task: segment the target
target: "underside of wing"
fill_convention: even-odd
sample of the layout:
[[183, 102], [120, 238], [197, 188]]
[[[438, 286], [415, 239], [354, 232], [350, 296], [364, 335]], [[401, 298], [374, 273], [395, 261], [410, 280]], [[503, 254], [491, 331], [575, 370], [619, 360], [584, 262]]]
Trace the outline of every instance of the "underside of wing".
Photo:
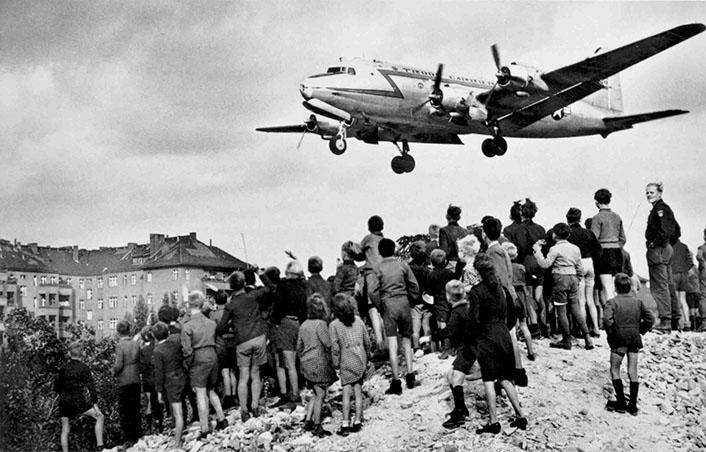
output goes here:
[[697, 23], [693, 24], [683, 25], [635, 42], [611, 51], [594, 56], [577, 63], [543, 74], [542, 79], [546, 82], [550, 89], [562, 89], [580, 82], [601, 80], [609, 77], [639, 62], [673, 46], [704, 31], [706, 27], [702, 24]]
[[463, 143], [460, 138], [456, 134], [450, 133], [439, 133], [419, 132], [421, 133], [412, 134], [405, 136], [408, 142], [428, 143], [439, 144], [451, 144], [462, 145]]
[[603, 122], [605, 123], [607, 130], [601, 134], [604, 138], [613, 132], [632, 128], [634, 124], [689, 113], [685, 110], [665, 110], [663, 111], [654, 112], [618, 117], [611, 117], [603, 118]]

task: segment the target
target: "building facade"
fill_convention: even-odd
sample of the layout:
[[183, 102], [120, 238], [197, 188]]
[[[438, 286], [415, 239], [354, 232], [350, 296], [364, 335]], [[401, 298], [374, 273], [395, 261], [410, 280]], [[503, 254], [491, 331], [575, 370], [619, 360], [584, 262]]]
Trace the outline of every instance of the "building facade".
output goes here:
[[[31, 312], [48, 320], [61, 336], [68, 323], [81, 322], [95, 329], [97, 338], [113, 334], [119, 320], [132, 314], [139, 301], [143, 300], [150, 310], [156, 311], [165, 299], [180, 305], [184, 291], [199, 290], [206, 291], [226, 288], [225, 278], [234, 270], [247, 268], [248, 264], [216, 247], [199, 241], [195, 232], [185, 236], [168, 237], [162, 234], [150, 234], [150, 242], [145, 244], [130, 243], [123, 247], [102, 247], [97, 250], [80, 249], [76, 246], [59, 248], [16, 243], [0, 240], [0, 320], [11, 309], [24, 306]], [[0, 324], [0, 335], [4, 329]]]

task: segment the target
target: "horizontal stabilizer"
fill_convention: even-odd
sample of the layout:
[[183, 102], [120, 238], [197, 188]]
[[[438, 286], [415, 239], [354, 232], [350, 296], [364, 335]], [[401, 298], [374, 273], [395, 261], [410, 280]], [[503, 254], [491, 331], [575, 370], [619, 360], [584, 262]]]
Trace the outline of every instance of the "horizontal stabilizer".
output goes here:
[[662, 111], [640, 114], [617, 117], [610, 117], [602, 118], [607, 128], [607, 130], [601, 134], [604, 138], [613, 132], [632, 128], [633, 125], [638, 123], [689, 113], [685, 110], [666, 110]]
[[257, 128], [256, 131], [266, 132], [283, 133], [303, 133], [307, 131], [307, 126], [304, 124], [300, 124], [298, 125], [281, 126], [267, 127]]

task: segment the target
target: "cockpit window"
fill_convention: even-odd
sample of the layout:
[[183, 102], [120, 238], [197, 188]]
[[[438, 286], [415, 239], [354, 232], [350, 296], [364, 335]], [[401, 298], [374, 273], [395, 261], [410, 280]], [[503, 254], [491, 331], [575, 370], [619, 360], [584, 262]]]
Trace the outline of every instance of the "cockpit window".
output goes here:
[[344, 74], [355, 75], [356, 73], [354, 68], [350, 67], [329, 67], [326, 73], [329, 74]]

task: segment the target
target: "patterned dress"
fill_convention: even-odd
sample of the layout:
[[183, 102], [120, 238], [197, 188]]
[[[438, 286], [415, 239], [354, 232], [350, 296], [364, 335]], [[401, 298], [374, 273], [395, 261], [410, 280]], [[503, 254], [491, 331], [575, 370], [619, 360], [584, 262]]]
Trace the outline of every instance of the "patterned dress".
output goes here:
[[331, 359], [331, 341], [327, 324], [323, 319], [308, 319], [300, 326], [297, 342], [297, 352], [301, 366], [301, 372], [307, 381], [316, 384], [330, 384], [336, 380], [336, 376]]
[[371, 346], [368, 332], [360, 317], [356, 316], [353, 324], [349, 327], [343, 324], [339, 319], [335, 319], [329, 326], [332, 348], [332, 353], [333, 363], [336, 368], [340, 368], [341, 385], [348, 385], [358, 383], [364, 376], [367, 368], [368, 360], [371, 355]]

